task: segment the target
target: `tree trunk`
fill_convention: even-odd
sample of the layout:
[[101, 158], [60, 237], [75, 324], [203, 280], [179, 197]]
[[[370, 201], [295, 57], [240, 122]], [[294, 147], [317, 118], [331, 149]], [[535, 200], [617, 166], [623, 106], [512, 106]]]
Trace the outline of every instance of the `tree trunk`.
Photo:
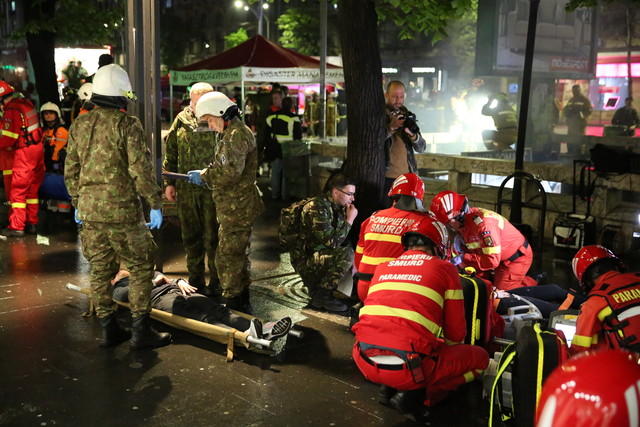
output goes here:
[[[34, 71], [35, 77], [35, 85], [38, 93], [40, 104], [50, 101], [59, 104], [60, 102], [58, 91], [55, 69], [54, 51], [55, 47], [55, 34], [47, 31], [38, 31], [40, 32], [27, 34], [27, 42], [29, 54]], [[25, 8], [25, 23], [32, 21], [52, 18], [55, 11], [55, 0], [49, 0], [41, 1], [33, 0], [26, 3]]]
[[385, 162], [384, 158], [385, 120], [381, 65], [377, 29], [377, 17], [373, 0], [342, 0], [339, 4], [339, 21], [346, 92], [347, 109], [349, 117], [347, 156], [343, 169], [357, 181], [356, 205], [359, 209], [358, 224], [382, 206]]

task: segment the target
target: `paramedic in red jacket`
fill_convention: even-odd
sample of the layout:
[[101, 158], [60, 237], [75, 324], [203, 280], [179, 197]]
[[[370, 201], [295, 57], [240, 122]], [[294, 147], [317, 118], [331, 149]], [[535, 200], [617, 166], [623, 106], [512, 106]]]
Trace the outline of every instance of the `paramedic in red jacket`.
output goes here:
[[[45, 168], [43, 146], [41, 142], [42, 136], [38, 113], [31, 101], [18, 96], [13, 87], [0, 80], [0, 98], [4, 113], [0, 123], [0, 150], [14, 152], [13, 165], [9, 172], [12, 176], [10, 186], [9, 199], [11, 206], [8, 228], [2, 230], [0, 234], [11, 237], [23, 236], [26, 229], [31, 232], [35, 233], [35, 227], [38, 221], [38, 210], [39, 206], [38, 189], [44, 177]], [[3, 165], [3, 175], [8, 172]]]
[[354, 263], [358, 271], [358, 294], [360, 301], [364, 301], [376, 266], [384, 262], [395, 259], [405, 251], [401, 243], [401, 236], [414, 224], [425, 218], [427, 214], [423, 206], [424, 184], [418, 175], [411, 173], [398, 176], [393, 183], [388, 195], [393, 201], [393, 207], [376, 212], [362, 223], [355, 253]]
[[452, 191], [444, 191], [437, 194], [433, 199], [431, 205], [431, 210], [437, 219], [455, 230], [463, 241], [455, 245], [454, 250], [458, 255], [450, 261], [462, 269], [467, 266], [473, 267], [479, 272], [494, 272], [493, 285], [498, 289], [506, 291], [523, 286], [533, 286], [537, 284], [536, 280], [526, 275], [533, 261], [533, 254], [530, 244], [520, 232], [506, 219], [500, 215], [490, 210], [474, 207], [470, 207], [466, 196]]
[[640, 353], [640, 272], [627, 272], [621, 260], [608, 249], [598, 245], [588, 245], [579, 250], [572, 261], [573, 272], [580, 283], [582, 289], [587, 295], [587, 299], [582, 305], [577, 321], [576, 331], [571, 344], [571, 351], [574, 353], [590, 349], [611, 348], [623, 348]]
[[457, 387], [478, 377], [488, 364], [488, 354], [482, 347], [461, 344], [466, 334], [463, 294], [457, 270], [453, 265], [442, 259], [447, 253], [448, 236], [445, 225], [427, 217], [403, 235], [402, 243], [407, 250], [395, 260], [381, 264], [377, 267], [363, 307], [360, 311], [360, 321], [353, 326], [356, 337], [352, 355], [358, 368], [367, 379], [399, 391], [389, 401], [396, 406], [393, 400], [405, 390], [426, 389], [425, 406], [432, 406]]

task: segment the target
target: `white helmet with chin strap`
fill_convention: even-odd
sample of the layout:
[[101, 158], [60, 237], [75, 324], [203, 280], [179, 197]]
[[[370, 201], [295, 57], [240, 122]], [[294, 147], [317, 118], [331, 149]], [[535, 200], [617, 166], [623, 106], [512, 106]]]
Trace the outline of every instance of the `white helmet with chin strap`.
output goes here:
[[197, 102], [195, 111], [196, 117], [200, 120], [203, 116], [208, 114], [217, 117], [221, 117], [225, 120], [228, 120], [234, 117], [238, 113], [238, 109], [237, 105], [221, 92], [214, 91], [203, 94]]
[[95, 74], [93, 80], [93, 89], [92, 94], [113, 97], [125, 97], [131, 99], [135, 99], [135, 96], [132, 91], [132, 87], [127, 73], [123, 68], [116, 64], [109, 64], [98, 69]]
[[48, 111], [49, 112], [55, 112], [57, 115], [57, 117], [60, 122], [64, 122], [61, 112], [60, 108], [55, 103], [51, 102], [47, 102], [41, 106], [40, 111], [41, 114]]
[[93, 88], [93, 84], [90, 82], [86, 82], [88, 83], [85, 83], [80, 87], [78, 91], [78, 95], [79, 99], [83, 101], [90, 100], [92, 94]]

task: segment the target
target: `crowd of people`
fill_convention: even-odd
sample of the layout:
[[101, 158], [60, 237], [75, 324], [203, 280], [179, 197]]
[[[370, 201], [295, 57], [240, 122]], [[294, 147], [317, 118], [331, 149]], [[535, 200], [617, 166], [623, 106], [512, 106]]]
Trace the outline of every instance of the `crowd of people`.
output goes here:
[[[154, 330], [149, 317], [151, 306], [207, 322], [221, 322], [259, 338], [274, 339], [288, 333], [292, 320], [285, 318], [266, 326], [237, 316], [230, 309], [249, 311], [250, 270], [248, 253], [253, 224], [265, 208], [257, 184], [258, 148], [253, 132], [243, 121], [236, 103], [204, 82], [191, 86], [189, 105], [176, 118], [167, 136], [164, 169], [168, 172], [164, 187], [165, 198], [177, 202], [190, 280], [173, 282], [154, 272], [152, 230], [162, 227], [162, 188], [157, 184], [140, 120], [126, 113], [127, 103], [134, 97], [127, 72], [116, 64], [108, 64], [96, 71], [85, 113], [77, 117], [68, 132], [60, 130], [60, 112], [54, 106], [42, 105], [42, 127], [32, 103], [15, 96], [11, 86], [0, 82], [0, 93], [4, 106], [0, 159], [11, 202], [10, 226], [2, 234], [18, 237], [37, 222], [37, 189], [46, 169], [62, 177], [81, 229], [82, 252], [89, 263], [91, 295], [103, 332], [102, 346], [114, 346], [128, 340], [133, 349], [157, 348], [171, 343], [171, 334]], [[282, 211], [280, 237], [293, 267], [309, 290], [310, 304], [315, 309], [353, 314], [355, 340], [352, 353], [355, 364], [366, 379], [381, 385], [380, 401], [404, 411], [409, 401], [420, 395], [421, 408], [437, 404], [456, 388], [481, 376], [490, 359], [486, 348], [464, 343], [467, 331], [460, 273], [472, 274], [492, 286], [505, 302], [520, 290], [547, 288], [528, 274], [534, 257], [531, 245], [515, 226], [496, 212], [473, 206], [466, 195], [448, 190], [435, 195], [426, 209], [424, 184], [418, 175], [414, 153], [426, 147], [417, 127], [409, 126], [410, 115], [404, 106], [404, 84], [395, 80], [386, 87], [387, 121], [385, 185], [388, 202], [363, 222], [354, 251], [348, 236], [359, 214], [354, 204], [358, 184], [344, 172], [333, 173], [321, 194], [301, 201]], [[578, 317], [571, 353], [595, 349], [640, 352], [640, 273], [627, 272], [619, 258], [606, 248], [586, 245], [573, 257], [573, 271], [587, 298]], [[275, 111], [269, 123], [276, 135], [296, 133], [295, 121]], [[118, 325], [114, 298], [129, 303], [132, 319], [131, 333]], [[341, 298], [335, 290], [356, 276], [357, 306], [349, 311], [348, 294]], [[552, 304], [544, 293], [526, 292], [522, 295]], [[559, 416], [560, 410], [544, 404], [543, 417]], [[209, 284], [206, 280], [205, 264], [209, 270]]]

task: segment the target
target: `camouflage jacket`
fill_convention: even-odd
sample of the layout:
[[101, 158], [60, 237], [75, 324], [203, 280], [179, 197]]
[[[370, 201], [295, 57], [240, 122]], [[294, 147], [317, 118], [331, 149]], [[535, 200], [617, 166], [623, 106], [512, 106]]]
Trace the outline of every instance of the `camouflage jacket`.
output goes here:
[[79, 211], [81, 220], [112, 223], [122, 223], [138, 221], [142, 215], [139, 196], [143, 198], [152, 209], [161, 209], [161, 191], [154, 176], [150, 153], [145, 141], [144, 131], [139, 119], [115, 109], [96, 108], [89, 113], [78, 117], [70, 128], [69, 134], [65, 167], [65, 183], [74, 205]]
[[[255, 138], [250, 129], [238, 118], [233, 118], [222, 135], [222, 139], [216, 145], [215, 154], [211, 163], [202, 173], [202, 178], [213, 190], [213, 198], [216, 205], [218, 218], [222, 223], [226, 219], [238, 221], [251, 221], [261, 214], [264, 208], [256, 182], [258, 159], [257, 148]], [[216, 137], [212, 131], [211, 138]]]
[[[197, 132], [198, 122], [191, 108], [186, 106], [176, 117], [165, 139], [165, 155], [163, 167], [166, 171], [181, 173], [185, 173], [191, 170], [202, 169], [208, 165], [214, 157], [215, 149], [219, 134], [214, 132]], [[179, 189], [189, 188], [187, 189], [198, 188], [181, 180], [178, 184]], [[166, 185], [176, 185], [176, 181], [171, 179], [165, 179]]]
[[351, 224], [346, 221], [346, 208], [337, 205], [331, 201], [330, 196], [327, 194], [313, 198], [303, 206], [301, 217], [301, 229], [302, 231], [297, 249], [309, 253], [325, 249], [334, 249], [340, 246], [344, 243], [351, 228]]

